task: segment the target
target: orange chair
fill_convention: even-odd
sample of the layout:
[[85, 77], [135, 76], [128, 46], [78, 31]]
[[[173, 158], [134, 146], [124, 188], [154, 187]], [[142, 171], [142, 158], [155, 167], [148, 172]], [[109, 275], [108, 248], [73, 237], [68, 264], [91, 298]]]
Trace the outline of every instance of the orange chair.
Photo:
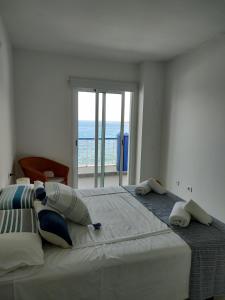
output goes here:
[[[19, 163], [23, 171], [25, 176], [30, 178], [32, 184], [35, 180], [39, 180], [44, 182], [49, 181], [56, 181], [61, 183], [68, 184], [68, 177], [69, 167], [66, 166], [60, 163], [56, 162], [52, 160], [41, 157], [26, 157], [19, 160]], [[44, 173], [45, 171], [49, 171], [53, 172], [54, 176], [55, 177], [47, 177]]]

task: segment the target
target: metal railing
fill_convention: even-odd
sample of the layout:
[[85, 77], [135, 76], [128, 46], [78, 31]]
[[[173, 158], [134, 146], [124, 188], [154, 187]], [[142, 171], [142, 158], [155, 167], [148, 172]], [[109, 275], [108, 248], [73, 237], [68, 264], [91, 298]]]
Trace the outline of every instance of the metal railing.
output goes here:
[[[78, 138], [78, 167], [83, 167], [94, 166], [95, 162], [95, 139], [93, 138]], [[105, 165], [116, 165], [117, 155], [117, 138], [105, 138]], [[99, 159], [99, 166], [101, 162], [101, 139], [100, 137], [98, 143]]]

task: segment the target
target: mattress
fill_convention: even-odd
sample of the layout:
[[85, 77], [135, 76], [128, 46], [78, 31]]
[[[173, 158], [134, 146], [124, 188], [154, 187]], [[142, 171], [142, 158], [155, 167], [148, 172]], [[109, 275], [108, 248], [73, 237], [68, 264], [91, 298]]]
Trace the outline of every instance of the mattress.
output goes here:
[[22, 268], [0, 279], [0, 298], [6, 300], [40, 300], [82, 299], [101, 300], [125, 299], [160, 300], [170, 299], [177, 300], [188, 298], [190, 268], [191, 264], [191, 251], [188, 245], [166, 225], [121, 187], [104, 189], [78, 190], [88, 208], [93, 222], [102, 222], [102, 230], [95, 231], [92, 226], [86, 227], [69, 223], [69, 228], [74, 245], [73, 249], [62, 249], [49, 245], [44, 247], [45, 257], [45, 265], [37, 267]]

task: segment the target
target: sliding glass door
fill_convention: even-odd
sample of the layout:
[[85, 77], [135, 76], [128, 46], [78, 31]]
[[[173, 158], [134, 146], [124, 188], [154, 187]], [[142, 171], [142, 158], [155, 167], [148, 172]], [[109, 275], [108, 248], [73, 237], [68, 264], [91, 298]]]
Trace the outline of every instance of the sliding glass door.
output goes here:
[[76, 101], [75, 105], [77, 114], [75, 120], [76, 133], [75, 148], [75, 186], [79, 188], [88, 188], [122, 185], [128, 184], [129, 170], [130, 121], [131, 98], [132, 93], [128, 91], [116, 92], [85, 89], [76, 90]]

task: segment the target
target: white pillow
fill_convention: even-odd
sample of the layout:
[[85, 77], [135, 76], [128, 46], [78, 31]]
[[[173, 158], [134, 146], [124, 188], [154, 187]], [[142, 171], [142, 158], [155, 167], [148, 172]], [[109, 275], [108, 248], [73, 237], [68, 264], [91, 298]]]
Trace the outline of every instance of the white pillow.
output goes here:
[[193, 200], [190, 200], [185, 204], [184, 209], [192, 215], [195, 219], [201, 223], [206, 225], [210, 225], [211, 224], [213, 220], [211, 216], [203, 209]]
[[152, 190], [157, 193], [160, 194], [164, 194], [168, 191], [166, 189], [153, 178], [151, 178], [147, 181], [149, 181], [149, 184]]
[[[2, 225], [0, 232], [0, 277], [6, 273], [16, 269], [23, 266], [27, 266], [42, 265], [44, 262], [44, 255], [42, 247], [42, 242], [37, 231], [36, 220], [35, 216], [32, 209], [15, 209], [11, 210], [0, 210], [0, 222]], [[3, 222], [1, 221], [6, 220]]]
[[47, 205], [55, 209], [64, 215], [65, 217], [74, 222], [83, 225], [87, 225], [92, 224], [90, 216], [87, 208], [80, 198], [76, 194], [75, 190], [68, 186], [60, 183], [52, 182], [46, 182], [45, 187], [47, 198]]

